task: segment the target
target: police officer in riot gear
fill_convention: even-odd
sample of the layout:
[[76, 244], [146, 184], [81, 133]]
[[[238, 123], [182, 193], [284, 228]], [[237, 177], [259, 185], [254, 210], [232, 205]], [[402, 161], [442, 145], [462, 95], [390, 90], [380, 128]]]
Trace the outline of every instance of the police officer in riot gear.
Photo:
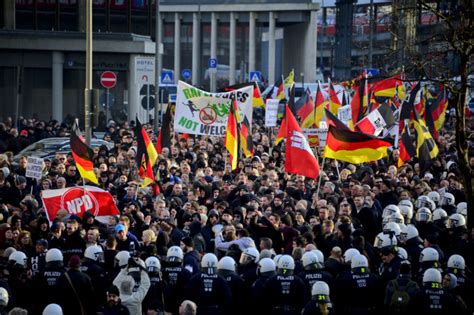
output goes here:
[[191, 273], [182, 265], [184, 255], [183, 252], [179, 246], [173, 246], [168, 249], [167, 254], [167, 259], [163, 269], [163, 278], [168, 285], [169, 291], [169, 297], [165, 306], [166, 312], [177, 313], [179, 306], [183, 300], [183, 292], [191, 277]]
[[472, 294], [474, 287], [474, 282], [471, 278], [466, 275], [466, 270], [465, 259], [460, 255], [455, 254], [449, 257], [447, 264], [446, 272], [454, 274], [457, 278], [457, 282], [458, 286], [455, 288], [454, 292], [462, 298], [466, 304], [471, 315], [474, 311], [474, 303], [472, 298]]
[[327, 285], [332, 285], [333, 279], [332, 275], [328, 272], [323, 270], [324, 266], [324, 259], [321, 259], [316, 253], [311, 251], [303, 254], [302, 261], [304, 271], [299, 274], [299, 276], [304, 282], [306, 286], [306, 303], [311, 299], [311, 291], [314, 284], [318, 281], [324, 281]]
[[98, 245], [92, 245], [87, 247], [84, 253], [84, 260], [80, 268], [81, 271], [86, 273], [91, 279], [94, 286], [94, 295], [96, 299], [96, 305], [103, 305], [106, 301], [106, 291], [108, 287], [108, 281], [107, 274], [105, 270], [102, 265], [104, 261], [104, 255], [102, 247]]
[[56, 248], [52, 248], [47, 251], [45, 258], [45, 266], [44, 270], [36, 276], [33, 280], [34, 285], [35, 289], [43, 293], [38, 296], [36, 308], [41, 311], [46, 305], [53, 303], [59, 303], [60, 292], [58, 292], [58, 279], [67, 271], [64, 267], [63, 258], [62, 252]]
[[451, 314], [462, 314], [463, 312], [460, 306], [456, 303], [456, 299], [451, 294], [446, 292], [442, 287], [442, 277], [440, 272], [434, 268], [428, 268], [423, 275], [423, 285], [421, 289], [410, 301], [410, 311], [414, 314], [432, 315]]
[[277, 266], [277, 274], [268, 279], [268, 280], [264, 285], [264, 301], [266, 305], [266, 314], [285, 315], [300, 314], [305, 302], [305, 284], [299, 277], [293, 274], [295, 267], [294, 259], [288, 255], [282, 255], [278, 261]]
[[217, 274], [218, 259], [213, 253], [206, 253], [201, 260], [201, 272], [193, 276], [186, 287], [187, 299], [195, 301], [198, 306], [199, 314], [220, 315], [229, 314], [230, 312], [229, 308], [231, 304], [231, 291], [227, 281], [221, 276]]
[[161, 264], [158, 258], [154, 256], [149, 256], [145, 261], [146, 270], [149, 276], [150, 280], [150, 287], [144, 300], [142, 309], [146, 312], [149, 310], [153, 310], [159, 314], [164, 313], [165, 303], [168, 294], [167, 289], [167, 285], [162, 276], [161, 271]]
[[276, 264], [272, 259], [268, 258], [259, 259], [257, 273], [258, 277], [252, 286], [251, 295], [251, 301], [254, 308], [250, 308], [251, 314], [264, 314], [265, 310], [261, 302], [264, 298], [264, 285], [268, 279], [276, 274]]
[[354, 314], [358, 315], [377, 314], [380, 309], [381, 305], [377, 305], [377, 301], [379, 304], [383, 299], [384, 290], [381, 289], [379, 278], [375, 275], [369, 272], [368, 261], [366, 257], [360, 254], [356, 254], [351, 260], [351, 271], [348, 273], [343, 273], [337, 276], [335, 283], [336, 294], [335, 297], [335, 303], [337, 314]]
[[311, 301], [308, 302], [302, 312], [302, 315], [326, 315], [333, 314], [332, 304], [329, 297], [330, 291], [328, 284], [322, 281], [318, 281], [313, 284], [311, 291]]
[[217, 273], [224, 278], [227, 282], [231, 291], [232, 300], [229, 314], [242, 314], [242, 310], [247, 309], [242, 305], [245, 301], [242, 297], [244, 290], [244, 282], [240, 276], [236, 272], [236, 264], [233, 258], [229, 256], [223, 256], [219, 261], [217, 267]]

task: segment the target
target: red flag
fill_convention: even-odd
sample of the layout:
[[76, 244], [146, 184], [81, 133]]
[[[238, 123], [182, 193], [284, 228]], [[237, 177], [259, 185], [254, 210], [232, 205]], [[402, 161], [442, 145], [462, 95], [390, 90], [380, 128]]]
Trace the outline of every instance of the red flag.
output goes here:
[[62, 189], [54, 189], [42, 191], [42, 198], [48, 219], [51, 223], [54, 220], [59, 210], [66, 210], [70, 215], [74, 214], [82, 217], [85, 212], [89, 212], [95, 215], [99, 221], [106, 222], [110, 216], [114, 216], [119, 214], [119, 213], [112, 195], [108, 192], [96, 187], [87, 185], [80, 187], [74, 187]]
[[311, 178], [318, 178], [320, 170], [319, 164], [310, 147], [308, 141], [302, 132], [302, 131], [287, 104], [286, 109], [287, 131], [285, 170], [287, 172], [305, 176]]

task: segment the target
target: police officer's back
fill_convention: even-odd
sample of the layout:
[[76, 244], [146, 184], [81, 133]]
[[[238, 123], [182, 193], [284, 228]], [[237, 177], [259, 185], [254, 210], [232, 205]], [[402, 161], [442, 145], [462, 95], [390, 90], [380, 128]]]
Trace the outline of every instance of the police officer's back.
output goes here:
[[145, 261], [146, 269], [150, 279], [150, 287], [144, 300], [142, 309], [146, 312], [150, 309], [159, 313], [163, 313], [168, 294], [167, 289], [167, 285], [162, 276], [161, 271], [161, 264], [158, 258], [154, 256], [149, 256]]
[[195, 301], [198, 307], [197, 315], [202, 315], [207, 314], [211, 315], [216, 314], [229, 314], [229, 310], [231, 299], [231, 291], [227, 282], [224, 278], [217, 274], [217, 269], [218, 259], [213, 253], [208, 253], [201, 259], [201, 272], [193, 276], [190, 280], [186, 288], [187, 299]]
[[63, 256], [60, 250], [56, 248], [53, 248], [48, 250], [46, 254], [45, 261], [45, 269], [35, 277], [33, 279], [34, 287], [38, 292], [42, 292], [42, 294], [36, 296], [38, 297], [36, 302], [38, 310], [42, 310], [46, 305], [53, 303], [58, 303], [60, 298], [60, 293], [58, 289], [58, 283], [59, 279], [66, 271], [64, 267], [63, 260]]
[[244, 300], [242, 297], [244, 290], [244, 282], [240, 276], [236, 272], [236, 263], [233, 258], [229, 256], [225, 256], [219, 260], [217, 267], [217, 273], [224, 278], [227, 282], [231, 291], [231, 301], [230, 310], [229, 314], [242, 314], [243, 309], [248, 309], [242, 304], [250, 300]]
[[311, 291], [311, 300], [307, 303], [302, 312], [302, 315], [326, 315], [333, 314], [333, 310], [329, 295], [330, 291], [328, 284], [322, 281], [318, 281], [313, 284]]
[[166, 312], [176, 313], [178, 312], [178, 308], [181, 302], [184, 300], [183, 295], [184, 290], [191, 277], [191, 273], [187, 269], [183, 267], [182, 263], [184, 254], [180, 247], [176, 246], [173, 246], [168, 249], [167, 256], [167, 260], [165, 265], [163, 269], [163, 279], [167, 282], [169, 290], [169, 296], [165, 305]]
[[305, 302], [305, 284], [299, 277], [293, 274], [295, 266], [293, 258], [288, 255], [282, 255], [277, 262], [277, 274], [269, 279], [264, 285], [264, 290], [265, 294], [262, 302], [266, 304], [266, 314], [284, 314], [288, 315], [293, 314], [300, 314]]
[[299, 274], [299, 277], [304, 281], [306, 288], [305, 293], [306, 301], [309, 301], [311, 298], [311, 292], [314, 284], [318, 281], [324, 281], [327, 285], [332, 285], [333, 279], [332, 275], [330, 273], [323, 270], [324, 264], [323, 254], [321, 253], [319, 254], [323, 257], [319, 257], [315, 252], [306, 252], [302, 258], [302, 262], [304, 271]]
[[276, 264], [272, 259], [268, 258], [259, 259], [257, 273], [258, 277], [252, 286], [251, 295], [251, 300], [253, 307], [249, 309], [250, 313], [258, 315], [260, 314], [264, 314], [265, 310], [265, 306], [262, 302], [264, 298], [264, 285], [268, 279], [276, 274]]
[[434, 268], [428, 268], [423, 275], [423, 285], [421, 289], [410, 302], [410, 311], [414, 314], [432, 315], [451, 314], [460, 314], [461, 312], [453, 296], [445, 291], [442, 287], [442, 277], [440, 271]]
[[338, 314], [377, 314], [381, 303], [383, 300], [383, 292], [379, 284], [379, 278], [375, 275], [369, 272], [368, 261], [366, 257], [360, 254], [356, 254], [351, 260], [351, 271], [341, 274], [337, 277], [335, 286], [336, 292], [335, 299], [336, 297], [335, 305]]
[[96, 305], [100, 305], [104, 303], [106, 298], [106, 291], [108, 287], [108, 278], [105, 270], [100, 263], [104, 262], [104, 258], [103, 249], [98, 245], [93, 245], [86, 248], [84, 255], [84, 261], [80, 268], [80, 270], [88, 275], [91, 279], [94, 286], [94, 293]]

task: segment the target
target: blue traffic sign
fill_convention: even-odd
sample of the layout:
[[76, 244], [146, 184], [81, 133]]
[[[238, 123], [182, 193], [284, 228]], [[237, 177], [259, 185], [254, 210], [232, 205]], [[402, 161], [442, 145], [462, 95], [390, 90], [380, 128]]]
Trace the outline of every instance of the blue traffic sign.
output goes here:
[[161, 83], [165, 84], [169, 84], [174, 83], [174, 75], [173, 71], [169, 70], [162, 70], [161, 73]]
[[183, 78], [183, 79], [187, 80], [187, 79], [191, 78], [192, 74], [192, 71], [189, 69], [183, 69], [181, 73], [181, 74]]
[[373, 77], [379, 75], [380, 72], [379, 69], [373, 68], [366, 68], [365, 70], [367, 74], [368, 77]]
[[217, 59], [215, 58], [209, 58], [208, 63], [208, 68], [217, 68]]
[[249, 81], [252, 82], [260, 82], [261, 80], [261, 72], [259, 71], [251, 71], [249, 74]]

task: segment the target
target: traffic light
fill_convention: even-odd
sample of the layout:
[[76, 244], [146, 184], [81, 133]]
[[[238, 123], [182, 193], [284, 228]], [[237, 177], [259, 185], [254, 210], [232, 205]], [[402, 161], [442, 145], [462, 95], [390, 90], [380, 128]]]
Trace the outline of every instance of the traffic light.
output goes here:
[[150, 85], [144, 84], [140, 90], [140, 97], [142, 108], [146, 110], [147, 108], [150, 110], [154, 109], [155, 105], [155, 87], [154, 85]]

